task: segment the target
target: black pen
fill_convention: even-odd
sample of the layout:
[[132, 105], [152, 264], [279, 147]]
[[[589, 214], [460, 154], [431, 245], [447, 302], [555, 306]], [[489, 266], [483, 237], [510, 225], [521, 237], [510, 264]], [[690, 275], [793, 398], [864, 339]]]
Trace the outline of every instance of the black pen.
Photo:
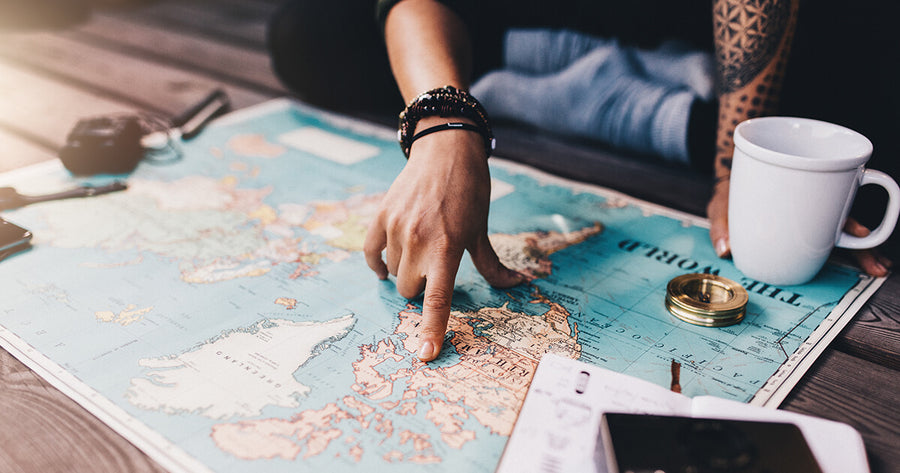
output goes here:
[[230, 109], [230, 101], [225, 92], [221, 89], [216, 89], [205, 98], [197, 104], [193, 106], [172, 120], [173, 126], [180, 129], [182, 140], [189, 140], [199, 134], [208, 122], [212, 119]]
[[109, 184], [100, 186], [81, 186], [61, 192], [43, 195], [26, 195], [18, 193], [14, 188], [8, 187], [0, 187], [0, 210], [5, 210], [17, 208], [34, 203], [71, 198], [89, 197], [123, 190], [128, 187], [124, 182], [116, 181]]

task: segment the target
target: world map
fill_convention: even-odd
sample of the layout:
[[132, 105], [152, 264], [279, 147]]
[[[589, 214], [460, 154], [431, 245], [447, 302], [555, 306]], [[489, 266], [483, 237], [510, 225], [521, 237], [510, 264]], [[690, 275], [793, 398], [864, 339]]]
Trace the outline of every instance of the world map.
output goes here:
[[[0, 280], [6, 290], [0, 316], [3, 346], [14, 352], [34, 348], [45, 366], [62, 369], [68, 389], [105, 399], [106, 415], [169, 469], [225, 471], [422, 471], [494, 471], [542, 355], [550, 353], [591, 363], [668, 386], [673, 362], [680, 363], [683, 393], [750, 401], [853, 288], [868, 280], [852, 269], [831, 264], [808, 286], [778, 288], [745, 278], [727, 261], [715, 257], [702, 221], [604, 190], [560, 180], [511, 163], [492, 160], [491, 241], [503, 262], [526, 276], [527, 282], [508, 290], [492, 289], [465, 260], [457, 278], [451, 317], [441, 357], [427, 364], [415, 358], [422, 300], [400, 298], [391, 280], [379, 281], [366, 265], [361, 251], [366, 231], [382, 196], [405, 162], [390, 131], [278, 100], [222, 119], [184, 147], [182, 158], [173, 164], [143, 163], [127, 180], [127, 191], [85, 199], [48, 202], [4, 213], [4, 217], [33, 231], [33, 248], [1, 263]], [[715, 273], [741, 282], [752, 295], [745, 322], [725, 328], [694, 327], [673, 317], [664, 308], [665, 284], [674, 276], [692, 272]], [[17, 189], [33, 193], [78, 182], [56, 166], [14, 176]], [[99, 184], [122, 176], [101, 176], [89, 181]]]

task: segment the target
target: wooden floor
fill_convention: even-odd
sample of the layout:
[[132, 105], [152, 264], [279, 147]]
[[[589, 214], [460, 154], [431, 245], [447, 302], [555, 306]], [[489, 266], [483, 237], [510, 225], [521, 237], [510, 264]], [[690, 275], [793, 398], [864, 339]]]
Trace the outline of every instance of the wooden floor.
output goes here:
[[[278, 4], [275, 0], [173, 0], [152, 2], [102, 1], [85, 21], [63, 28], [25, 31], [0, 28], [0, 172], [52, 159], [77, 118], [127, 111], [149, 111], [172, 115], [182, 110], [217, 86], [225, 87], [236, 109], [288, 94], [272, 74], [265, 48], [265, 23]], [[900, 472], [900, 277], [894, 275], [826, 352], [781, 407], [849, 423], [863, 434], [873, 472]], [[157, 464], [4, 351], [0, 350], [0, 472], [142, 472], [163, 471]], [[708, 188], [697, 177], [669, 170], [646, 170], [640, 165], [597, 154], [551, 142], [554, 152], [569, 151], [571, 155], [591, 155], [590, 167], [602, 169], [608, 185], [649, 200], [700, 214]], [[512, 153], [520, 148], [541, 149], [549, 142], [529, 143], [530, 136], [509, 131]], [[11, 23], [7, 17], [0, 25]]]

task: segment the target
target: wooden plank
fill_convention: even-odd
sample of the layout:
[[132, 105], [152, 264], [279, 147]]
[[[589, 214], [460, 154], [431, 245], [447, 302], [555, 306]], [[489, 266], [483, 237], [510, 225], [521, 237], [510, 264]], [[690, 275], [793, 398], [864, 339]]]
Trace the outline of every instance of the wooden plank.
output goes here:
[[822, 356], [782, 405], [784, 409], [825, 418], [849, 424], [860, 432], [865, 442], [872, 473], [900, 472], [900, 451], [897, 447], [900, 432], [900, 372], [836, 351], [830, 350]]
[[58, 149], [65, 141], [66, 136], [78, 119], [86, 116], [103, 115], [127, 112], [134, 113], [136, 109], [125, 104], [105, 98], [31, 72], [25, 71], [13, 66], [7, 61], [0, 58], [0, 108], [0, 127], [31, 142], [52, 150]]
[[892, 275], [883, 285], [876, 294], [834, 342], [834, 348], [874, 363], [896, 370], [900, 371], [900, 275]]
[[56, 158], [54, 150], [43, 147], [0, 129], [0, 173]]
[[496, 155], [525, 163], [557, 175], [614, 189], [639, 198], [697, 215], [705, 216], [705, 207], [710, 195], [711, 178], [682, 167], [671, 166], [658, 162], [653, 162], [650, 158], [630, 157], [617, 152], [605, 150], [594, 145], [581, 144], [571, 140], [564, 140], [531, 130], [499, 125], [494, 128], [498, 144]]
[[148, 58], [165, 64], [178, 66], [183, 69], [204, 72], [213, 77], [271, 93], [283, 94], [287, 92], [272, 71], [269, 55], [265, 51], [222, 43], [191, 33], [166, 30], [138, 23], [129, 17], [101, 13], [93, 15], [91, 19], [64, 36], [87, 42], [136, 57]]
[[161, 473], [165, 471], [150, 458], [61, 392], [47, 383], [4, 350], [0, 350], [0, 437], [0, 472], [30, 472], [55, 471], [109, 473], [131, 472], [140, 473]]
[[7, 34], [0, 37], [0, 55], [59, 78], [65, 81], [133, 104], [142, 109], [167, 114], [176, 114], [197, 101], [214, 88], [221, 87], [226, 90], [235, 108], [241, 108], [262, 102], [273, 96], [230, 85], [199, 74], [186, 71], [167, 65], [136, 58], [82, 43], [50, 33], [26, 33], [22, 34]]
[[231, 1], [219, 0], [197, 0], [189, 1], [167, 0], [152, 3], [136, 8], [111, 12], [112, 14], [170, 31], [184, 31], [202, 34], [221, 42], [253, 48], [261, 51], [265, 49], [268, 18], [276, 11], [277, 4], [268, 2]]

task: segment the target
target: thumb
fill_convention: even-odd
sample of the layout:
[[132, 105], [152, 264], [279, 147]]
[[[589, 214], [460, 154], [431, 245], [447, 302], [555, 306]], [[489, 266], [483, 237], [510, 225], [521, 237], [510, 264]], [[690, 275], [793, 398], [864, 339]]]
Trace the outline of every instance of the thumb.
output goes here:
[[475, 242], [473, 246], [468, 249], [475, 267], [479, 272], [491, 286], [501, 288], [511, 287], [522, 283], [525, 279], [523, 275], [506, 267], [499, 259], [486, 233], [483, 233]]
[[730, 247], [728, 227], [728, 188], [726, 185], [724, 190], [719, 190], [714, 194], [707, 207], [707, 212], [710, 223], [710, 237], [714, 250], [721, 259], [730, 255]]
[[710, 238], [716, 253], [721, 259], [730, 255], [730, 246], [728, 228], [727, 215], [716, 218], [710, 217]]

